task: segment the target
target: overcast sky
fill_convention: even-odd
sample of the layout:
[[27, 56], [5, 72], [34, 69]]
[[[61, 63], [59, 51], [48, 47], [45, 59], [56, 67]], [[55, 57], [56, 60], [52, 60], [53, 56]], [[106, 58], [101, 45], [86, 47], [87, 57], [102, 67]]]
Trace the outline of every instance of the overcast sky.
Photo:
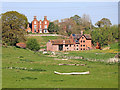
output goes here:
[[48, 18], [48, 20], [52, 21], [57, 19], [59, 20], [64, 18], [68, 18], [75, 15], [78, 15], [82, 17], [83, 14], [88, 14], [90, 17], [92, 21], [93, 25], [98, 21], [103, 18], [107, 18], [111, 20], [112, 24], [118, 24], [118, 2], [2, 2], [2, 13], [5, 13], [7, 11], [18, 11], [18, 12], [23, 14], [26, 15], [30, 23], [33, 19], [33, 15], [34, 16], [36, 15], [38, 20], [42, 19], [43, 21], [44, 16], [47, 16]]

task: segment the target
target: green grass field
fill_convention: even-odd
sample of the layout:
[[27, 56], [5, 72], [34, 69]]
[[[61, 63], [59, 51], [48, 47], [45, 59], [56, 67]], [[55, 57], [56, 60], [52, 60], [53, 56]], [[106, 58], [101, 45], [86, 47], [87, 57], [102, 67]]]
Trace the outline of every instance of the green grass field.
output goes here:
[[[35, 53], [32, 51], [26, 49], [22, 49], [14, 47], [11, 47], [5, 48], [3, 46], [2, 51], [2, 76], [2, 88], [117, 88], [118, 86], [118, 64], [112, 64], [112, 65], [104, 63], [96, 62], [92, 62], [81, 60], [73, 60], [75, 59], [67, 60], [54, 60], [54, 57], [48, 57], [48, 55], [44, 55], [40, 52]], [[95, 50], [92, 51], [76, 52], [69, 52], [68, 56], [70, 55], [77, 56], [81, 56], [81, 55], [88, 58], [93, 58], [97, 57], [99, 59], [106, 59], [112, 57], [116, 54], [108, 53], [108, 51], [105, 51], [105, 54], [100, 54], [96, 56], [95, 52], [102, 53], [103, 53], [103, 51]], [[54, 74], [54, 71], [63, 72], [75, 72], [90, 71], [90, 75], [58, 75]], [[86, 66], [61, 66], [57, 65], [60, 63], [73, 63], [86, 64]], [[23, 67], [28, 69], [25, 70], [19, 68], [24, 68]], [[13, 69], [8, 69], [9, 67], [13, 67]], [[47, 41], [48, 39], [47, 37], [47, 39], [44, 40]], [[43, 38], [40, 40], [43, 40], [44, 42]], [[54, 38], [56, 37], [51, 37]]]

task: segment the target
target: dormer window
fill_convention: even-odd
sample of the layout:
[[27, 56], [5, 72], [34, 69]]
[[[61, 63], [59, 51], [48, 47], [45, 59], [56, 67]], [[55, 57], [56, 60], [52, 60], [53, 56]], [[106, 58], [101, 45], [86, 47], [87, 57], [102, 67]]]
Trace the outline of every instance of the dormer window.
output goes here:
[[34, 21], [34, 24], [36, 24], [36, 21]]
[[47, 21], [45, 21], [45, 24], [47, 24]]
[[84, 37], [81, 38], [84, 39]]

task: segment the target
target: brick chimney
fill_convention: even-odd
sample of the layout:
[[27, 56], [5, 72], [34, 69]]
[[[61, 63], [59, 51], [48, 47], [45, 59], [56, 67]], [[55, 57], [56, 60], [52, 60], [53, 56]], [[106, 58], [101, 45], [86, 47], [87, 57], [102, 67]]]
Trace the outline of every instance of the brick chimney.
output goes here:
[[36, 19], [36, 16], [34, 16], [34, 19]]
[[81, 29], [81, 34], [82, 36], [83, 32]]
[[48, 19], [47, 18], [47, 16], [44, 16], [44, 20]]

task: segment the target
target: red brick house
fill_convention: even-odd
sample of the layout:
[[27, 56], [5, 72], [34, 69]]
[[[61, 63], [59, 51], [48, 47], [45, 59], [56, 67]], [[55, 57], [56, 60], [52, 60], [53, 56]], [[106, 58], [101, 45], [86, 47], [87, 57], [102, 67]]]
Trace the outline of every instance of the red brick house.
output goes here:
[[83, 34], [81, 31], [81, 34], [71, 34], [69, 39], [67, 40], [49, 40], [49, 42], [47, 44], [47, 51], [77, 51], [88, 50], [92, 49], [91, 36], [88, 34]]
[[34, 18], [34, 19], [31, 24], [32, 24], [31, 30], [30, 32], [30, 28], [29, 26], [26, 30], [27, 32], [38, 33], [50, 33], [48, 31], [49, 21], [47, 20], [47, 16], [44, 16], [44, 20], [43, 21], [41, 20], [38, 21], [35, 15]]

